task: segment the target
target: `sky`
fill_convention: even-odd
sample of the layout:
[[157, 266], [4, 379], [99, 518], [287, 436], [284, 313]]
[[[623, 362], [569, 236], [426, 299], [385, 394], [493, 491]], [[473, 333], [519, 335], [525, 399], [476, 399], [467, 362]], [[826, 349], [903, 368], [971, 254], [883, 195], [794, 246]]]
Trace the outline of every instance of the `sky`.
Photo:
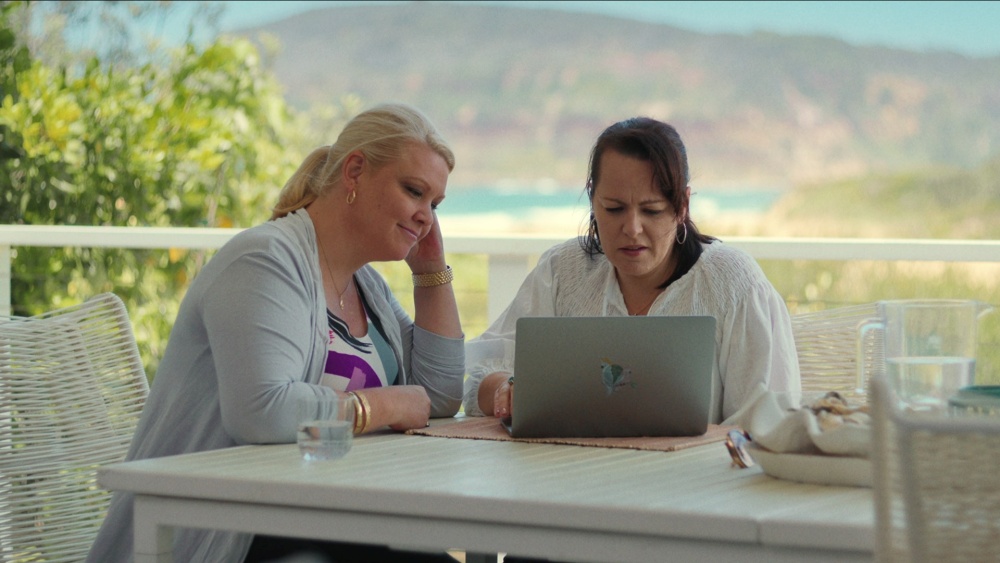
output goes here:
[[[767, 31], [791, 35], [819, 35], [837, 38], [856, 45], [879, 45], [918, 51], [949, 51], [975, 57], [1000, 56], [1000, 1], [654, 1], [526, 1], [480, 2], [484, 3], [598, 13], [656, 23], [664, 23], [695, 31], [747, 34], [757, 31]], [[307, 11], [336, 5], [391, 4], [396, 2], [308, 1], [286, 0], [279, 2], [244, 1], [217, 2], [226, 6], [221, 19], [222, 31], [229, 31], [261, 25]]]

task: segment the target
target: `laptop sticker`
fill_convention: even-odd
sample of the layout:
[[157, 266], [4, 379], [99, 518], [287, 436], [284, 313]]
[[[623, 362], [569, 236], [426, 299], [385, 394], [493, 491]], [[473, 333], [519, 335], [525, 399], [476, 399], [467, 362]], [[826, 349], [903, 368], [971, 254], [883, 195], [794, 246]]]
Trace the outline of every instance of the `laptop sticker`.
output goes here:
[[604, 385], [609, 396], [618, 390], [628, 385], [633, 388], [637, 385], [630, 381], [631, 369], [627, 369], [618, 364], [614, 363], [608, 358], [603, 358], [601, 365], [601, 378]]

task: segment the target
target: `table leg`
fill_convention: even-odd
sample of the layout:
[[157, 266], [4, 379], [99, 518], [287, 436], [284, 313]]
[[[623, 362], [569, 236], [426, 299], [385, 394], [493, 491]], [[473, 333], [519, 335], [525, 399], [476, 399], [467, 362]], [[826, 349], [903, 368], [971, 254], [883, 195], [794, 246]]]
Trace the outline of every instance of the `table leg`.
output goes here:
[[134, 513], [133, 517], [134, 535], [134, 557], [135, 563], [173, 563], [172, 551], [173, 537], [173, 527], [159, 524], [155, 516], [156, 511], [152, 504], [150, 499], [137, 495], [134, 500]]

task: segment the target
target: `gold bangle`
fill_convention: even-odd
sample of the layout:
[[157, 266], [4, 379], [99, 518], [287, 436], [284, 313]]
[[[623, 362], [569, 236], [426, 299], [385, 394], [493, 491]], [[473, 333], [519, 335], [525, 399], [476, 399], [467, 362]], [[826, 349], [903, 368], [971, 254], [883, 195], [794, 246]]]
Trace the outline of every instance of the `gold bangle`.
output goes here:
[[439, 272], [422, 274], [412, 274], [412, 280], [414, 287], [430, 287], [442, 285], [452, 282], [454, 278], [453, 272], [450, 266], [446, 266], [445, 270]]
[[361, 402], [357, 394], [353, 392], [347, 392], [352, 397], [353, 401], [352, 400], [355, 415], [354, 419], [353, 430], [353, 434], [360, 434], [359, 429], [363, 419], [363, 414]]
[[372, 410], [370, 404], [365, 396], [360, 393], [354, 392], [355, 397], [357, 398], [361, 406], [362, 416], [362, 422], [360, 426], [356, 431], [357, 434], [362, 434], [367, 430], [370, 424]]

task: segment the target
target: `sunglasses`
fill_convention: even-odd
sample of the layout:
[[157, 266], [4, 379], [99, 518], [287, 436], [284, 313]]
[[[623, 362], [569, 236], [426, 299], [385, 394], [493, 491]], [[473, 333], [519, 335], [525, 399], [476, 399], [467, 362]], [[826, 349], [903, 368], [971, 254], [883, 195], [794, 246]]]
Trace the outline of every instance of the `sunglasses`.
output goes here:
[[739, 468], [747, 468], [756, 465], [749, 453], [747, 445], [752, 441], [750, 436], [746, 431], [740, 430], [732, 430], [727, 433], [725, 444], [732, 459], [733, 465]]

